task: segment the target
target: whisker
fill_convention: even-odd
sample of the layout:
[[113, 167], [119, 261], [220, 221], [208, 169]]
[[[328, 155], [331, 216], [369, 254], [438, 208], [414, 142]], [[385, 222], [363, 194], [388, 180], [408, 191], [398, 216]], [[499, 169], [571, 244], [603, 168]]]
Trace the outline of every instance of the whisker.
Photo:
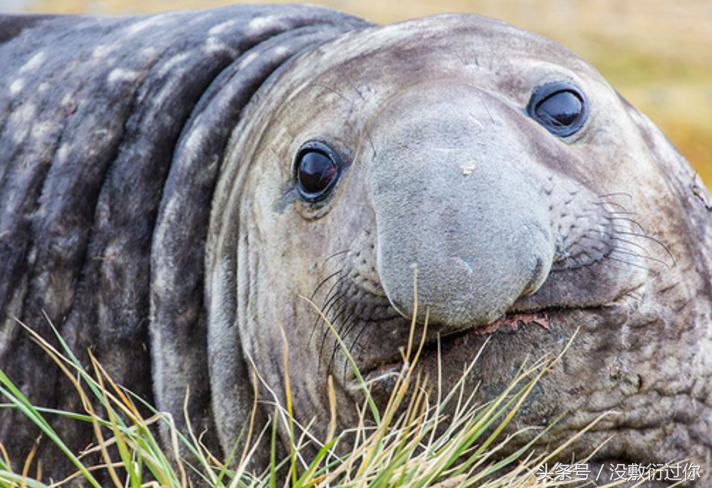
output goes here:
[[626, 221], [631, 223], [635, 226], [639, 228], [644, 234], [647, 234], [647, 231], [636, 220], [624, 217], [615, 217], [605, 216], [606, 219], [613, 222], [614, 221]]
[[[351, 322], [345, 329], [342, 339], [345, 342], [348, 337], [355, 328], [359, 323], [356, 316], [354, 315], [353, 315], [349, 317], [349, 321]], [[352, 345], [351, 347], [353, 347], [353, 343]]]
[[[345, 341], [345, 339], [352, 330], [353, 332], [360, 322], [358, 321], [356, 316], [349, 318], [350, 322], [347, 333], [343, 336]], [[349, 361], [343, 362], [342, 377], [345, 381], [346, 374], [349, 366]], [[352, 350], [355, 344], [356, 343], [352, 343], [348, 350], [353, 355]], [[368, 325], [363, 325], [365, 329]]]
[[340, 304], [338, 309], [335, 312], [335, 316], [330, 320], [332, 324], [336, 330], [337, 334], [341, 335], [341, 330], [336, 328], [337, 321], [349, 310], [350, 301], [346, 300]]
[[[320, 345], [319, 350], [319, 357], [321, 357], [323, 353], [327, 338], [331, 332], [331, 328], [325, 328]], [[345, 298], [347, 298], [347, 294], [342, 292], [336, 300], [332, 302], [332, 306], [341, 301]], [[323, 313], [325, 317], [328, 317], [328, 311], [324, 311]], [[333, 326], [335, 321], [330, 320]]]
[[[327, 297], [324, 304], [321, 308], [322, 313], [327, 317], [327, 307], [329, 307], [332, 301], [336, 299], [338, 295], [337, 288], [344, 281], [348, 275], [343, 275], [345, 276], [340, 276], [337, 280], [332, 286], [327, 293]], [[310, 342], [313, 338], [314, 333], [318, 327], [319, 323], [322, 319], [320, 315], [317, 314], [310, 335]]]
[[614, 247], [610, 253], [618, 253], [636, 257], [638, 258], [656, 262], [665, 266], [670, 269], [669, 264], [659, 259], [649, 256], [642, 255], [631, 251], [622, 250], [624, 249], [618, 247]]
[[619, 230], [614, 227], [613, 229], [616, 233], [620, 234], [633, 236], [649, 240], [659, 245], [663, 249], [664, 249], [667, 254], [673, 261], [673, 266], [675, 265], [676, 261], [673, 255], [669, 249], [664, 243], [657, 239], [647, 234], [640, 234], [632, 232], [624, 231]]
[[619, 208], [622, 212], [626, 213], [630, 213], [628, 209], [622, 205], [616, 202], [603, 201], [601, 202], [591, 202], [595, 205], [603, 206], [608, 205]]
[[[353, 350], [354, 346], [359, 343], [358, 342], [358, 341], [362, 335], [366, 330], [368, 328], [368, 324], [367, 323], [363, 323], [361, 328], [349, 347], [349, 351]], [[344, 374], [345, 376], [346, 369], [345, 369], [347, 365], [345, 363]], [[356, 322], [357, 324], [360, 322]]]
[[321, 282], [316, 288], [312, 294], [310, 298], [311, 301], [313, 301], [316, 295], [323, 285], [329, 281], [329, 280], [338, 275], [344, 271], [344, 267], [342, 269], [335, 272], [328, 276], [323, 280]]
[[648, 255], [649, 255], [648, 249], [644, 246], [642, 245], [629, 240], [614, 236], [610, 236], [610, 239], [613, 240], [623, 242], [627, 244], [629, 244], [636, 247], [640, 249]]
[[621, 266], [617, 266], [609, 261], [608, 259], [602, 261], [597, 263], [598, 264], [609, 267], [616, 270], [623, 271], [629, 271], [628, 268]]
[[[332, 371], [332, 367], [334, 363], [336, 355], [339, 349], [340, 344], [335, 340], [334, 344], [329, 362], [327, 366], [327, 375]], [[348, 324], [348, 322], [355, 314], [355, 308], [347, 315], [347, 319], [343, 322], [342, 326], [337, 329], [336, 334], [340, 337], [343, 343], [343, 337], [342, 333], [344, 329]]]
[[651, 268], [644, 266], [628, 261], [616, 258], [609, 255], [600, 262], [606, 262], [607, 260], [611, 260], [619, 262], [624, 264], [642, 269], [646, 271], [650, 272], [654, 271]]
[[[348, 296], [345, 292], [341, 292], [325, 309], [323, 312], [325, 317], [330, 317], [330, 313], [334, 312], [339, 310], [339, 308], [334, 308], [344, 305], [340, 303]], [[330, 321], [333, 322], [333, 319], [330, 318]]]
[[323, 261], [321, 265], [323, 266], [330, 260], [336, 257], [345, 254], [343, 253], [347, 253], [351, 250], [349, 249], [345, 249], [341, 251], [339, 251], [329, 256]]
[[596, 198], [602, 199], [606, 198], [623, 196], [628, 198], [631, 202], [632, 203], [633, 202], [633, 198], [631, 194], [626, 192], [613, 192], [611, 193], [606, 194], [602, 195], [600, 195]]

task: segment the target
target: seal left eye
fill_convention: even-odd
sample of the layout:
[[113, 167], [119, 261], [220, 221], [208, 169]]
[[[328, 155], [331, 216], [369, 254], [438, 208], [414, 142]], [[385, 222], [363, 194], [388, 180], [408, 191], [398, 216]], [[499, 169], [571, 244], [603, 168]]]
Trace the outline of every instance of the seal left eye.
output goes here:
[[563, 82], [553, 82], [538, 88], [533, 95], [527, 108], [530, 117], [543, 126], [553, 134], [563, 138], [572, 135], [580, 130], [586, 122], [587, 114], [587, 101], [582, 92], [574, 84]]
[[333, 188], [339, 175], [340, 168], [336, 161], [337, 158], [329, 148], [322, 144], [313, 143], [305, 146], [298, 152], [296, 163], [296, 183], [300, 196], [307, 201], [313, 202], [321, 200], [327, 196]]

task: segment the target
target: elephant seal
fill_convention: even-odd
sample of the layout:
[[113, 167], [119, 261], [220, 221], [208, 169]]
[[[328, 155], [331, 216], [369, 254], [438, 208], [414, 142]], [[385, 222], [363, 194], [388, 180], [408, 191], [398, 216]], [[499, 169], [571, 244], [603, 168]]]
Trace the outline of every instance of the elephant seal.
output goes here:
[[[388, 372], [398, 367], [412, 318], [429, 319], [421, 368], [435, 378], [441, 361], [443, 387], [450, 387], [488, 336], [489, 340], [471, 380], [483, 402], [506, 386], [526, 358], [560, 351], [578, 329], [571, 351], [540, 383], [511, 428], [545, 424], [568, 412], [540, 441], [543, 446], [562, 441], [609, 410], [618, 411], [587, 433], [567, 452], [582, 458], [615, 433], [593, 459], [601, 465], [695, 461], [708, 482], [712, 465], [711, 391], [712, 367], [712, 230], [706, 190], [690, 166], [646, 117], [619, 96], [595, 69], [559, 44], [492, 19], [471, 15], [440, 15], [382, 27], [320, 7], [240, 7], [132, 18], [1, 17], [0, 172], [1, 365], [32, 400], [56, 408], [79, 408], [76, 398], [14, 323], [14, 317], [48, 334], [45, 312], [77, 352], [90, 348], [118, 381], [180, 419], [187, 388], [191, 423], [213, 434], [205, 441], [229, 452], [249, 415], [253, 399], [249, 363], [253, 363], [277, 398], [285, 398], [282, 329], [287, 340], [295, 416], [305, 424], [315, 417], [315, 434], [327, 431], [327, 375], [333, 375], [340, 426], [354, 421], [362, 395], [344, 352], [304, 296], [322, 308], [382, 403], [390, 388]], [[0, 438], [14, 452], [25, 452], [36, 433], [3, 410]], [[57, 421], [57, 427], [74, 447], [88, 442], [89, 432]], [[47, 449], [42, 454], [59, 474], [61, 462]], [[258, 409], [263, 422], [271, 407]]]

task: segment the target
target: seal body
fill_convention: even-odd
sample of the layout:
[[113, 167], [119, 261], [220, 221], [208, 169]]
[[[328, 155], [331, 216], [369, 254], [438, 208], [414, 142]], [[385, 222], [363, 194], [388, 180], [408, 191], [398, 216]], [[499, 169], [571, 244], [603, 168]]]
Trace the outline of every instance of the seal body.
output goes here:
[[[89, 348], [123, 385], [181, 419], [186, 390], [190, 385], [191, 413], [197, 431], [213, 430], [207, 369], [203, 287], [205, 242], [215, 184], [228, 140], [245, 108], [259, 93], [266, 81], [296, 54], [368, 24], [358, 19], [325, 9], [303, 6], [240, 7], [126, 18], [42, 16], [0, 16], [0, 85], [0, 276], [0, 366], [38, 406], [82, 410], [75, 393], [57, 376], [60, 372], [17, 325], [17, 319], [51, 339], [52, 335], [45, 313], [71, 347], [85, 358]], [[16, 458], [24, 460], [38, 433], [15, 412], [4, 410], [0, 415], [0, 439]], [[56, 479], [73, 472], [46, 440], [39, 455], [46, 474]], [[57, 422], [58, 433], [77, 451], [88, 445], [91, 433], [73, 424]], [[251, 403], [249, 381], [244, 387], [246, 403]]]
[[[0, 57], [6, 89], [0, 96], [0, 218], [1, 319], [0, 364], [34, 402], [57, 408], [80, 409], [78, 401], [15, 323], [15, 317], [50, 336], [45, 314], [77, 352], [89, 347], [118, 381], [180, 419], [187, 389], [193, 429], [214, 432], [209, 441], [229, 453], [248, 417], [253, 399], [249, 364], [255, 366], [268, 387], [259, 394], [285, 400], [284, 335], [288, 341], [294, 411], [303, 426], [316, 417], [315, 435], [325, 434], [328, 420], [327, 377], [333, 375], [340, 426], [354, 425], [362, 395], [344, 352], [305, 296], [320, 307], [383, 403], [392, 385], [384, 373], [398, 367], [413, 316], [424, 324], [426, 348], [421, 367], [448, 389], [490, 336], [471, 380], [483, 402], [507, 386], [525, 359], [561, 351], [575, 334], [570, 353], [540, 383], [511, 429], [563, 419], [541, 438], [542, 445], [561, 442], [608, 411], [615, 411], [569, 450], [582, 459], [615, 433], [594, 459], [601, 464], [644, 464], [694, 460], [709, 480], [712, 439], [710, 380], [712, 376], [712, 229], [705, 190], [696, 174], [651, 122], [622, 99], [593, 68], [558, 44], [496, 21], [470, 15], [438, 16], [382, 27], [313, 6], [235, 8], [135, 18], [2, 17]], [[17, 413], [3, 411], [0, 438], [16, 452], [27, 452], [35, 433], [17, 422]], [[58, 427], [79, 449], [91, 433], [58, 421]], [[546, 327], [502, 328], [535, 317]]]

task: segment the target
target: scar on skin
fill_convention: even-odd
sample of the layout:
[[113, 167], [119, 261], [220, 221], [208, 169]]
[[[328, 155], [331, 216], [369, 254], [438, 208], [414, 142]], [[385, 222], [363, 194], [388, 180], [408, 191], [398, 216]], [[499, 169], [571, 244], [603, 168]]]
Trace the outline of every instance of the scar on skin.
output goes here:
[[692, 193], [694, 194], [696, 198], [700, 200], [708, 211], [712, 212], [712, 203], [706, 195], [704, 190], [704, 186], [697, 185], [698, 176], [695, 181], [691, 186]]
[[22, 78], [18, 78], [12, 82], [9, 88], [10, 92], [11, 95], [15, 95], [19, 93], [23, 89], [24, 85], [24, 79]]
[[472, 174], [476, 168], [476, 164], [473, 162], [466, 165], [461, 166], [462, 174], [467, 178], [469, 178]]
[[257, 17], [251, 20], [247, 26], [246, 32], [250, 33], [254, 33], [270, 27], [272, 25], [276, 23], [276, 19], [272, 16], [265, 16], [261, 17]]
[[21, 67], [19, 72], [23, 74], [29, 72], [33, 71], [40, 67], [47, 57], [46, 53], [43, 51], [39, 51], [28, 61]]
[[212, 36], [218, 35], [229, 29], [237, 24], [237, 21], [234, 19], [227, 21], [217, 25], [211, 28], [208, 32], [209, 35]]
[[112, 70], [108, 77], [108, 81], [113, 84], [117, 82], [132, 81], [138, 78], [139, 74], [138, 72], [121, 68], [117, 68]]

